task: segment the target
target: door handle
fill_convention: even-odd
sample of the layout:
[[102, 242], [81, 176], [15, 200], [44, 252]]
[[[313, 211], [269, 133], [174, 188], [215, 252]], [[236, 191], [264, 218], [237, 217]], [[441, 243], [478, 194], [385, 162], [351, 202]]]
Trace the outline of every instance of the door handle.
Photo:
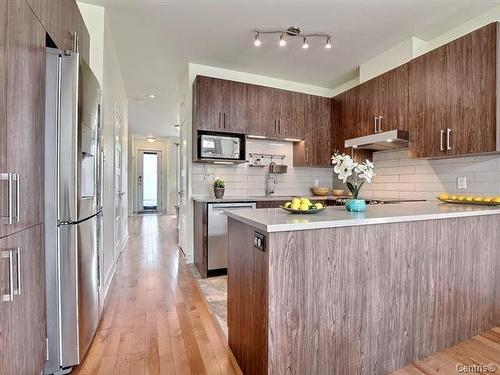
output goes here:
[[378, 132], [377, 127], [377, 121], [378, 117], [374, 117], [374, 132], [376, 133]]
[[2, 219], [6, 219], [7, 224], [11, 225], [12, 223], [13, 225], [12, 203], [12, 174], [10, 173], [0, 173], [0, 181], [4, 182], [5, 180], [7, 183], [7, 215], [3, 217], [3, 211], [2, 214]]
[[382, 121], [383, 117], [381, 116], [379, 116], [378, 124], [379, 132], [382, 132]]
[[221, 112], [219, 112], [218, 125], [219, 128], [221, 128]]
[[452, 149], [451, 144], [451, 133], [452, 129], [448, 128], [447, 131], [447, 149], [448, 151]]
[[4, 258], [8, 258], [9, 262], [9, 293], [7, 294], [2, 295], [2, 301], [7, 302], [12, 302], [14, 299], [14, 294], [13, 267], [13, 254], [12, 250], [7, 250], [9, 251], [4, 251], [1, 253], [1, 257]]
[[440, 132], [440, 149], [441, 151], [445, 151], [444, 148], [444, 130], [441, 129]]
[[14, 290], [14, 294], [19, 295], [21, 295], [21, 271], [22, 273], [21, 266], [21, 248], [19, 245], [16, 249], [17, 272], [17, 289]]
[[223, 127], [225, 130], [226, 126], [226, 113], [224, 113], [223, 116]]
[[275, 118], [274, 123], [275, 134], [276, 132], [277, 134], [277, 121]]
[[281, 119], [278, 119], [278, 129], [280, 134], [282, 134], [281, 121]]

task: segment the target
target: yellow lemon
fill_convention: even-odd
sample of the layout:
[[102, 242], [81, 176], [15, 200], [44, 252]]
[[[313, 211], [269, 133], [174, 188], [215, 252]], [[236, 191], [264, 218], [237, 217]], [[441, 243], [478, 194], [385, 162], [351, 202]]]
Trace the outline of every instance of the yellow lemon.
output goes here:
[[316, 209], [320, 209], [324, 207], [323, 206], [321, 203], [316, 203], [315, 205]]
[[494, 198], [492, 197], [487, 197], [483, 199], [483, 202], [488, 203], [489, 203], [493, 202]]
[[496, 203], [500, 203], [500, 195], [499, 197], [495, 197], [493, 201]]
[[479, 196], [478, 197], [474, 197], [474, 202], [481, 202], [483, 201], [483, 197]]
[[305, 204], [301, 204], [299, 208], [299, 210], [304, 211], [310, 210], [309, 209], [309, 205]]
[[457, 196], [455, 195], [451, 195], [450, 198], [452, 200], [456, 200], [457, 198]]
[[443, 193], [439, 194], [438, 198], [442, 200], [447, 200], [449, 199], [449, 195], [446, 193]]
[[285, 207], [287, 208], [291, 206], [293, 204], [290, 202], [286, 202], [284, 206]]
[[468, 202], [472, 202], [474, 198], [472, 196], [468, 196], [464, 199]]
[[298, 204], [302, 203], [301, 202], [301, 200], [297, 198], [293, 198], [291, 202], [293, 205]]
[[465, 196], [458, 196], [457, 199], [459, 201], [464, 201], [465, 200]]
[[296, 203], [292, 203], [290, 207], [291, 209], [295, 210], [299, 210], [300, 208], [300, 204]]

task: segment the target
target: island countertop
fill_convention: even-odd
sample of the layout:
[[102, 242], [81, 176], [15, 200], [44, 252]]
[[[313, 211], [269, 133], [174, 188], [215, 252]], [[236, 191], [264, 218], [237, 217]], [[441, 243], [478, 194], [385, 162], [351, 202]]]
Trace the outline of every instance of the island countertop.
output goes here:
[[365, 212], [359, 213], [347, 212], [344, 206], [328, 207], [325, 211], [315, 214], [292, 214], [281, 209], [244, 209], [225, 211], [227, 216], [268, 233], [329, 228], [391, 223], [402, 222], [431, 220], [500, 214], [500, 206], [488, 206], [448, 204], [435, 201], [427, 202], [404, 203], [368, 206]]

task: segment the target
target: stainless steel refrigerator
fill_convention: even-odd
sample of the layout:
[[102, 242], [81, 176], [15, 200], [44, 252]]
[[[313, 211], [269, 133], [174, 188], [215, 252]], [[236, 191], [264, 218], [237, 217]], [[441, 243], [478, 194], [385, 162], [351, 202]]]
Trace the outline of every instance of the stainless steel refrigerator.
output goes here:
[[101, 167], [100, 146], [100, 108], [101, 92], [98, 81], [87, 64], [80, 57], [78, 53], [66, 52], [55, 49], [47, 49], [46, 60], [46, 113], [45, 136], [45, 228], [48, 359], [45, 370], [46, 374], [60, 374], [69, 372], [71, 367], [80, 363], [87, 351], [96, 331], [100, 318], [99, 294], [100, 290], [98, 248], [101, 234], [100, 225], [102, 203], [100, 199], [102, 188], [99, 184]]

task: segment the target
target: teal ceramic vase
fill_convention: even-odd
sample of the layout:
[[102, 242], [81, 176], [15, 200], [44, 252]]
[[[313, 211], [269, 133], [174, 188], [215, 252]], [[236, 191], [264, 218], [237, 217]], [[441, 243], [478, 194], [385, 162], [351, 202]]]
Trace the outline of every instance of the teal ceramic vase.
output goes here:
[[361, 199], [348, 199], [346, 203], [346, 210], [350, 212], [364, 212], [366, 209], [366, 204], [365, 200]]

